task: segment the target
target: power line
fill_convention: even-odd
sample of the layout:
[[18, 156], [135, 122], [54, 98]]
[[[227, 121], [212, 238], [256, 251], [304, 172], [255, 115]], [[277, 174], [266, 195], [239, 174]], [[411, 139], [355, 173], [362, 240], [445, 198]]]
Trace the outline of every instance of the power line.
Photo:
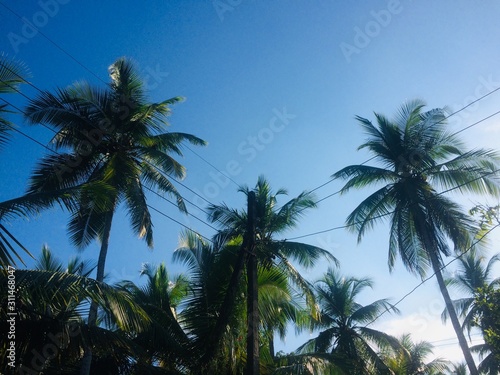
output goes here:
[[[477, 240], [464, 252], [447, 263], [440, 268], [441, 271], [470, 251], [473, 247], [492, 231], [497, 228], [500, 224], [497, 224], [485, 233]], [[195, 233], [208, 241], [213, 243], [213, 241], [197, 232], [175, 219], [152, 206], [148, 204], [147, 207], [148, 207], [161, 215], [175, 222], [185, 228]], [[425, 279], [402, 297], [393, 306], [395, 307], [412, 294], [421, 286], [437, 274], [434, 272], [433, 274]], [[440, 195], [458, 188], [494, 173], [498, 172], [500, 170], [495, 170], [475, 179], [469, 181], [439, 193], [436, 195]], [[52, 152], [60, 156], [61, 155], [30, 136], [10, 125], [7, 125], [24, 136]], [[389, 310], [384, 310], [384, 311], [367, 324], [366, 326], [373, 324], [377, 320]], [[193, 217], [211, 227], [212, 229], [217, 230], [216, 228], [205, 222], [192, 214]], [[146, 187], [148, 190], [153, 192], [166, 200], [174, 205], [176, 204], [163, 197], [151, 189]], [[358, 223], [334, 228], [326, 231], [330, 231], [336, 229], [345, 228], [356, 224]], [[380, 215], [369, 220], [371, 220], [394, 213], [394, 210], [392, 212]], [[10, 105], [19, 110], [18, 108], [2, 98], [1, 98], [5, 103]], [[292, 238], [293, 239], [302, 238], [303, 236]]]
[[[444, 341], [450, 341], [454, 340], [456, 344], [458, 342], [456, 337], [452, 337], [450, 338], [437, 340], [431, 341], [429, 343], [434, 345], [434, 344], [443, 342]], [[480, 333], [475, 333], [477, 334], [469, 335], [469, 336], [472, 340], [472, 338], [481, 337], [482, 339], [483, 335]]]
[[[169, 177], [176, 182], [211, 205], [212, 203], [206, 199], [201, 195], [178, 180], [174, 176], [170, 175]], [[2, 82], [20, 94], [29, 101], [31, 99], [15, 87], [14, 87], [7, 82], [0, 79], [0, 82]], [[189, 200], [182, 196], [182, 199], [197, 208], [201, 211], [208, 215], [208, 214], [205, 210]], [[206, 225], [216, 230], [216, 228], [192, 214], [187, 213], [192, 216]], [[163, 174], [163, 171], [155, 165], [151, 163], [146, 160], [144, 160], [147, 164], [154, 168], [159, 172]], [[3, 100], [10, 105], [26, 116], [25, 112], [6, 100], [2, 99]], [[40, 122], [41, 125], [55, 134], [58, 132], [46, 125]], [[21, 78], [18, 74], [6, 66], [2, 64], [4, 67], [14, 74]], [[43, 94], [43, 91], [33, 84], [30, 83], [30, 85]], [[166, 200], [170, 203], [166, 198], [155, 192], [159, 197]], [[56, 98], [56, 101], [62, 106], [64, 105]], [[207, 163], [211, 164], [207, 160]], [[44, 147], [48, 149], [45, 145]], [[50, 151], [54, 152], [53, 150]], [[193, 150], [190, 151], [194, 152]]]
[[[500, 226], [500, 223], [491, 228], [487, 231], [478, 239], [466, 250], [459, 255], [440, 267], [440, 271], [444, 270], [447, 267], [452, 263], [460, 258], [467, 253], [478, 243], [487, 235], [495, 229]], [[395, 307], [412, 294], [425, 283], [436, 275], [436, 272], [433, 272], [430, 276], [424, 279], [417, 285], [397, 301], [393, 306]], [[366, 327], [372, 324], [391, 309], [387, 309], [382, 312], [371, 321], [364, 326]]]
[[[189, 146], [185, 145], [184, 146], [200, 158], [206, 163], [216, 170], [235, 184], [238, 188], [242, 187], [236, 183], [233, 179], [227, 176], [211, 163], [193, 150]], [[209, 201], [203, 196], [192, 189], [188, 187], [180, 181], [174, 176], [170, 176], [171, 179], [191, 192], [206, 202], [210, 205], [213, 203]], [[2, 82], [13, 89], [20, 94], [29, 101], [32, 100], [18, 89], [12, 86], [6, 81], [0, 80]], [[3, 64], [1, 65], [8, 70], [13, 74], [17, 76], [22, 79], [22, 77], [14, 71], [9, 68]], [[46, 125], [42, 123], [39, 123], [44, 127], [48, 129], [57, 135], [57, 131]], [[45, 92], [39, 88], [35, 85], [29, 82], [27, 83], [41, 93]], [[206, 212], [202, 208], [184, 198], [182, 198], [205, 213]], [[59, 104], [64, 107], [63, 103], [60, 102], [57, 97], [54, 97]], [[157, 167], [145, 161], [149, 164], [158, 170], [162, 173]], [[25, 114], [25, 112], [20, 110], [17, 108], [21, 113]], [[167, 134], [171, 132], [166, 131]]]
[[185, 146], [185, 147], [211, 167], [225, 177], [234, 184], [237, 188], [241, 188], [241, 185], [236, 182], [236, 181], [226, 174], [224, 173], [220, 170], [214, 165], [200, 155], [188, 146]]
[[[315, 232], [308, 234], [300, 236], [289, 238], [284, 240], [294, 240], [307, 237], [332, 231], [347, 228], [360, 223], [361, 222], [357, 222], [349, 225], [344, 225], [338, 226], [324, 230]], [[497, 171], [491, 172], [483, 176], [449, 189], [439, 193], [436, 195], [440, 195], [463, 186], [478, 179], [485, 177], [490, 174], [498, 172]], [[477, 125], [482, 122], [491, 117], [500, 113], [500, 111], [498, 111], [493, 114], [474, 123], [459, 131], [451, 135], [457, 134], [460, 132]], [[181, 182], [174, 179], [173, 180], [175, 181], [207, 202], [207, 203], [212, 204], [202, 196]], [[318, 203], [332, 196], [339, 194], [343, 190], [341, 189], [319, 200], [314, 203]], [[395, 211], [379, 215], [372, 218], [369, 220], [374, 220], [391, 214]], [[1, 100], [12, 106], [22, 113], [25, 113], [17, 107], [10, 103], [4, 99]], [[35, 142], [41, 145], [52, 152], [55, 152], [36, 140], [32, 139]], [[206, 213], [206, 211], [201, 208], [193, 203], [189, 201], [188, 202], [196, 207], [202, 211]], [[162, 172], [156, 166], [145, 161], [159, 171]], [[374, 156], [361, 164], [364, 164], [376, 157]], [[32, 138], [20, 131], [19, 132], [29, 138]], [[205, 222], [206, 225], [211, 226], [211, 225]], [[196, 217], [196, 219], [202, 221], [202, 220]], [[459, 113], [457, 111], [453, 113]], [[328, 183], [332, 181], [326, 182]]]
[[[497, 87], [486, 94], [482, 96], [468, 104], [453, 112], [441, 120], [434, 123], [428, 126], [433, 126], [438, 124], [461, 112], [479, 101], [500, 90], [500, 87]], [[450, 138], [462, 132], [479, 124], [488, 119], [500, 114], [500, 110], [464, 128], [449, 135]], [[316, 204], [340, 193], [343, 190], [341, 189], [315, 202]], [[308, 192], [311, 193], [329, 184], [335, 180], [331, 179]], [[376, 155], [359, 164], [363, 165], [372, 160], [376, 158]]]
[[[354, 223], [335, 227], [315, 232], [303, 235], [290, 238], [284, 241], [290, 240], [294, 240], [333, 231], [335, 230], [344, 229], [354, 226], [358, 224], [362, 224], [363, 222], [375, 220], [392, 214], [396, 211], [394, 209], [393, 211], [378, 215], [368, 219], [364, 221], [358, 221]], [[438, 193], [434, 196], [439, 196], [453, 190], [458, 189], [464, 186], [490, 175], [498, 173], [500, 170], [500, 168], [493, 171], [486, 173], [481, 176], [468, 181]]]
[[164, 216], [180, 225], [185, 228], [212, 243], [213, 243], [213, 241], [197, 232], [175, 219], [157, 209], [152, 206], [148, 204], [146, 205], [151, 209], [155, 211], [161, 215]]
[[[28, 139], [32, 141], [46, 149], [52, 153], [58, 156], [62, 156], [61, 154], [45, 145], [34, 138], [23, 132], [19, 130], [13, 126], [7, 123], [6, 125], [10, 127], [13, 130], [19, 133]], [[153, 209], [161, 214], [166, 217], [188, 229], [206, 239], [206, 238], [194, 230], [190, 228], [160, 211], [156, 209], [149, 205], [146, 205]], [[204, 221], [195, 215], [188, 212], [186, 213], [214, 230], [218, 230], [214, 226]], [[161, 198], [174, 205], [174, 206], [178, 206], [177, 205], [153, 190], [146, 186], [142, 186], [152, 192]], [[0, 97], [0, 99], [17, 110], [21, 113], [26, 114], [22, 110], [13, 104], [6, 100]], [[194, 203], [190, 202], [181, 196], [182, 199], [194, 205]], [[199, 208], [196, 204], [195, 206]]]
[[[64, 54], [67, 56], [85, 70], [92, 75], [102, 82], [106, 84], [106, 82], [96, 74], [93, 72], [88, 68], [72, 55], [60, 46], [50, 38], [38, 28], [37, 27], [37, 32], [41, 35], [54, 46]], [[24, 23], [28, 22], [20, 15], [1, 1], [0, 0], [0, 5], [1, 5], [13, 14], [18, 18]]]
[[[156, 195], [160, 198], [166, 201], [176, 207], [177, 207], [177, 204], [168, 199], [152, 189], [146, 186], [142, 186], [146, 189]], [[195, 215], [188, 212], [186, 213], [191, 216], [207, 226], [216, 231], [217, 231], [217, 228], [216, 228], [210, 224], [199, 218]], [[182, 199], [187, 201], [183, 196]]]
[[[44, 144], [27, 134], [8, 123], [3, 123], [6, 125], [14, 131], [15, 131], [46, 149], [51, 152], [57, 155], [59, 155], [57, 152], [48, 147]], [[4, 101], [7, 105], [9, 105], [18, 110], [19, 110], [19, 108], [6, 100], [2, 98], [0, 98], [0, 100]]]

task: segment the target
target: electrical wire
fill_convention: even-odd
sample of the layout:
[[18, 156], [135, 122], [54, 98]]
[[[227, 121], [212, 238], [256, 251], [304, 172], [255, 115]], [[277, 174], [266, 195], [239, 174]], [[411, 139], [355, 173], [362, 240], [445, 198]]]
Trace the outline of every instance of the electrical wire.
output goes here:
[[[428, 127], [433, 126], [438, 124], [463, 111], [472, 105], [487, 97], [500, 90], [500, 87], [495, 88], [477, 99], [453, 112], [441, 120], [433, 123]], [[500, 110], [464, 128], [450, 134], [449, 137], [452, 137], [481, 123], [499, 114], [500, 114]], [[340, 193], [341, 193], [342, 189], [341, 189], [329, 195], [316, 201], [315, 204], [316, 204]], [[331, 179], [308, 192], [311, 193], [329, 184], [335, 180]], [[360, 165], [363, 165], [372, 160], [378, 156], [375, 155], [361, 163]]]
[[[106, 83], [103, 79], [93, 72], [83, 64], [76, 58], [64, 49], [50, 38], [37, 27], [37, 33], [41, 35], [54, 46], [64, 54], [89, 73], [102, 82], [106, 84]], [[0, 0], [0, 5], [4, 7], [18, 18], [24, 23], [28, 23], [22, 16], [6, 5]]]
[[[347, 224], [307, 234], [290, 238], [284, 241], [289, 241], [303, 238], [336, 230], [342, 229], [346, 229], [359, 224], [362, 224], [363, 222], [375, 220], [392, 214], [396, 211], [394, 209], [393, 211], [378, 215], [375, 216], [364, 221], [358, 221], [351, 224]], [[445, 190], [436, 194], [436, 197], [446, 193], [462, 187], [476, 181], [493, 174], [500, 172], [500, 168], [493, 171], [486, 173], [481, 176], [468, 181], [461, 184]]]
[[[452, 263], [459, 259], [466, 254], [485, 237], [495, 229], [500, 226], [500, 223], [491, 228], [487, 231], [463, 252], [459, 255], [440, 267], [440, 272], [446, 268]], [[433, 272], [431, 275], [424, 279], [412, 289], [397, 301], [393, 306], [394, 308], [412, 294], [425, 283], [436, 275], [436, 272]], [[378, 315], [371, 321], [364, 326], [366, 327], [372, 324], [382, 316], [388, 312], [393, 309], [387, 309], [382, 312]]]
[[[227, 176], [211, 163], [205, 159], [188, 146], [184, 144], [184, 148], [185, 147], [200, 158], [206, 163], [227, 178], [235, 184], [238, 188], [242, 187], [232, 179]], [[171, 179], [191, 192], [203, 200], [210, 205], [213, 204], [202, 195], [198, 193], [194, 190], [188, 187], [180, 181], [174, 176], [169, 176]], [[28, 96], [23, 93], [18, 89], [7, 82], [0, 79], [0, 81], [8, 86], [14, 90], [28, 100], [32, 100]], [[14, 71], [7, 66], [1, 63], [1, 60], [0, 63], [4, 68], [8, 70], [13, 74], [22, 79], [22, 77]], [[35, 85], [27, 81], [24, 81], [41, 93], [45, 92], [39, 88]], [[57, 131], [46, 125], [42, 123], [40, 124], [49, 130], [57, 135]], [[197, 208], [202, 211], [205, 212], [202, 208], [184, 198], [184, 199]], [[162, 173], [157, 167], [149, 163], [153, 167]], [[62, 107], [64, 105], [55, 98]], [[24, 113], [24, 110], [19, 112]], [[169, 133], [168, 131], [165, 133]]]
[[[55, 155], [62, 156], [62, 155], [34, 138], [23, 132], [11, 125], [7, 123], [6, 125], [13, 130], [19, 133], [28, 139], [44, 148], [49, 151]], [[218, 229], [201, 219], [195, 215], [188, 212], [186, 213], [192, 217], [213, 229], [216, 230]], [[146, 186], [143, 187], [154, 193], [161, 198], [174, 205], [177, 206], [176, 204], [170, 201], [158, 193]], [[21, 113], [25, 113], [21, 109], [16, 106], [8, 101], [0, 97], [0, 99]], [[172, 219], [175, 222], [190, 230], [194, 233], [206, 239], [208, 239], [196, 231], [190, 228], [176, 220]], [[171, 217], [157, 209], [156, 209], [149, 205], [147, 205], [164, 216], [164, 217], [171, 218]], [[186, 199], [181, 196], [184, 200]], [[190, 203], [194, 205], [191, 201]]]

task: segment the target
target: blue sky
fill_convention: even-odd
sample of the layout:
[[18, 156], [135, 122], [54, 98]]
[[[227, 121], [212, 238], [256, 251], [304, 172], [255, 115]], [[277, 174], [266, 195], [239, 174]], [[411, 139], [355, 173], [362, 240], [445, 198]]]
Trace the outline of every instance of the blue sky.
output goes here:
[[[170, 130], [194, 133], [209, 142], [209, 146], [186, 151], [182, 161], [189, 173], [183, 183], [213, 203], [223, 203], [242, 208], [246, 202], [236, 186], [206, 162], [229, 175], [237, 184], [253, 186], [260, 174], [264, 174], [275, 188], [286, 187], [290, 198], [324, 184], [334, 172], [347, 165], [364, 162], [370, 155], [355, 150], [365, 139], [353, 116], [373, 117], [373, 110], [391, 116], [403, 101], [422, 97], [430, 108], [448, 106], [454, 111], [500, 86], [499, 2], [393, 0], [364, 2], [257, 0], [183, 0], [138, 2], [55, 0], [20, 2], [0, 0], [0, 51], [25, 63], [31, 73], [30, 81], [38, 88], [51, 90], [83, 79], [100, 86], [108, 81], [107, 67], [121, 55], [134, 59], [147, 84], [152, 102], [180, 95], [187, 100], [174, 106]], [[358, 246], [356, 236], [341, 229], [306, 237], [302, 241], [328, 248], [341, 261], [342, 273], [374, 278], [376, 288], [363, 296], [366, 303], [387, 296], [396, 301], [421, 281], [406, 272], [400, 263], [390, 275], [387, 266], [387, 227], [379, 224]], [[106, 269], [112, 278], [137, 280], [142, 262], [158, 263], [164, 260], [173, 272], [182, 270], [170, 261], [182, 226], [155, 213], [155, 249], [151, 251], [129, 233], [129, 223], [123, 212], [115, 219]], [[442, 326], [438, 317], [444, 305], [432, 279], [398, 305], [403, 314], [395, 319], [382, 318], [374, 326], [397, 333], [410, 331], [417, 338], [436, 342], [436, 353], [452, 359], [459, 358], [455, 348], [452, 329]], [[36, 255], [45, 242], [64, 260], [76, 253], [66, 237], [67, 214], [55, 209], [29, 221], [11, 222], [11, 228]], [[46, 150], [18, 133], [2, 154], [0, 199], [5, 200], [23, 194], [31, 169]], [[285, 235], [286, 239], [342, 225], [349, 212], [369, 193], [365, 191], [327, 198], [305, 216], [299, 228]], [[500, 94], [496, 93], [450, 118], [450, 130], [459, 130], [497, 111]], [[461, 133], [468, 146], [498, 148], [500, 129], [496, 116]], [[207, 237], [213, 234], [213, 230], [192, 217], [183, 216], [165, 201], [150, 196], [150, 204]], [[20, 129], [46, 145], [52, 134], [44, 128], [25, 125], [20, 117], [10, 116]], [[315, 192], [318, 200], [337, 191], [342, 183], [335, 180]], [[292, 329], [283, 350], [294, 350], [306, 337], [294, 338]], [[178, 184], [181, 194], [195, 203], [204, 207], [206, 202]], [[21, 108], [27, 100], [19, 94], [3, 97]], [[479, 198], [455, 196], [468, 210]], [[99, 247], [92, 245], [81, 254], [84, 258], [95, 258]], [[320, 276], [326, 265], [305, 272], [312, 281]], [[188, 204], [191, 213], [205, 220], [202, 211]], [[37, 90], [25, 85], [22, 93], [33, 97]]]

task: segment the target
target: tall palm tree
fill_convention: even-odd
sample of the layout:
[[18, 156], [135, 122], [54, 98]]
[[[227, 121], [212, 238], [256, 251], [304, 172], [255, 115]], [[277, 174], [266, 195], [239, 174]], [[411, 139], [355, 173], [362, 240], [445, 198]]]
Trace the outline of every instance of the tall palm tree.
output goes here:
[[[169, 177], [184, 178], [186, 169], [174, 159], [171, 154], [182, 155], [180, 145], [186, 141], [196, 145], [205, 145], [204, 141], [190, 134], [166, 132], [171, 105], [179, 101], [177, 97], [157, 103], [147, 103], [143, 84], [131, 61], [121, 58], [110, 66], [109, 71], [111, 82], [105, 90], [83, 82], [75, 83], [71, 87], [57, 90], [55, 94], [44, 92], [30, 102], [25, 112], [29, 123], [46, 123], [52, 126], [57, 132], [53, 139], [54, 147], [64, 153], [44, 157], [33, 173], [28, 193], [56, 191], [84, 183], [101, 181], [113, 188], [107, 210], [95, 210], [95, 197], [80, 197], [77, 209], [73, 211], [69, 226], [72, 241], [81, 249], [95, 239], [100, 239], [101, 245], [97, 266], [96, 281], [103, 281], [113, 216], [119, 205], [123, 203], [130, 218], [132, 229], [140, 238], [144, 238], [149, 247], [153, 246], [153, 227], [144, 189], [155, 188], [176, 198], [179, 209], [186, 211], [183, 199], [170, 181]], [[81, 374], [88, 374], [90, 370], [91, 350], [87, 348]], [[94, 303], [89, 314], [89, 325], [95, 325], [97, 320], [97, 309]]]
[[427, 357], [433, 353], [433, 345], [427, 341], [413, 342], [410, 334], [404, 334], [398, 337], [398, 341], [400, 342], [402, 349], [398, 351], [388, 350], [383, 351], [382, 354], [385, 358], [384, 361], [393, 372], [394, 375], [413, 375], [436, 374], [441, 373], [448, 369], [449, 362], [440, 358], [437, 358], [427, 363]]
[[383, 166], [353, 165], [345, 167], [332, 176], [348, 180], [340, 192], [345, 193], [354, 188], [362, 188], [377, 184], [384, 184], [362, 202], [348, 217], [346, 222], [350, 229], [358, 232], [358, 240], [377, 222], [390, 216], [389, 267], [393, 269], [398, 253], [406, 268], [422, 277], [430, 264], [435, 274], [463, 353], [472, 375], [478, 374], [454, 309], [441, 272], [442, 258], [452, 253], [447, 241], [451, 240], [457, 252], [467, 249], [472, 240], [471, 235], [474, 231], [470, 220], [456, 203], [442, 194], [447, 191], [438, 189], [457, 189], [461, 192], [498, 195], [500, 191], [496, 178], [499, 161], [498, 155], [492, 151], [481, 149], [467, 151], [463, 143], [454, 135], [445, 131], [445, 113], [441, 108], [423, 112], [424, 103], [418, 99], [403, 105], [393, 120], [376, 113], [377, 125], [362, 117], [357, 118], [369, 138], [358, 148], [369, 150]]
[[360, 293], [367, 288], [372, 288], [373, 284], [372, 280], [368, 278], [345, 277], [336, 270], [330, 268], [323, 277], [314, 285], [321, 311], [321, 320], [313, 326], [321, 331], [316, 338], [310, 340], [298, 349], [298, 353], [329, 353], [331, 362], [347, 374], [355, 373], [360, 375], [373, 373], [391, 373], [379, 354], [377, 349], [388, 346], [397, 349], [401, 348], [396, 338], [377, 330], [367, 327], [382, 311], [400, 312], [386, 299], [381, 299], [364, 306], [356, 301]]
[[[180, 303], [177, 319], [191, 341], [189, 361], [192, 374], [210, 374], [215, 373], [228, 374], [243, 373], [246, 363], [245, 343], [247, 314], [244, 295], [248, 278], [238, 284], [238, 292], [235, 296], [232, 310], [225, 323], [219, 348], [212, 350], [214, 344], [213, 331], [218, 322], [232, 273], [232, 268], [238, 255], [240, 244], [236, 241], [228, 243], [208, 243], [192, 232], [185, 232], [182, 236], [180, 246], [174, 253], [174, 261], [181, 262], [188, 267], [186, 275], [189, 281], [188, 294]], [[262, 373], [268, 373], [275, 367], [272, 335], [276, 332], [283, 337], [290, 322], [295, 323], [299, 329], [305, 320], [306, 313], [303, 299], [292, 289], [287, 276], [282, 270], [276, 267], [259, 267], [257, 281], [260, 297], [258, 302], [259, 316], [262, 323], [260, 331], [261, 343], [260, 369]]]
[[[277, 196], [286, 195], [287, 191], [283, 188], [273, 192], [269, 183], [263, 176], [259, 176], [255, 188], [251, 190], [247, 187], [238, 189], [248, 197], [255, 193], [254, 247], [249, 251], [255, 255], [257, 264], [262, 267], [276, 266], [284, 272], [295, 286], [302, 290], [313, 315], [317, 314], [314, 298], [309, 282], [304, 279], [296, 268], [291, 264], [290, 260], [296, 260], [301, 267], [312, 267], [321, 257], [337, 263], [337, 259], [332, 254], [325, 250], [311, 245], [290, 241], [278, 240], [277, 236], [295, 227], [306, 210], [316, 206], [311, 194], [304, 192], [289, 201], [279, 208], [277, 206]], [[221, 205], [209, 205], [208, 210], [210, 220], [223, 226], [217, 237], [221, 239], [247, 238], [248, 234], [249, 214], [248, 210], [241, 210], [229, 208], [225, 203]], [[242, 272], [243, 260], [246, 256], [250, 249], [243, 249], [239, 255], [233, 271], [233, 277], [226, 295], [227, 304], [223, 305], [222, 311], [227, 311], [238, 287], [238, 274]], [[248, 285], [247, 297], [256, 296], [257, 292], [256, 278]], [[250, 315], [253, 319], [253, 326], [258, 325], [258, 314], [254, 313]], [[221, 331], [216, 329], [214, 333], [215, 343], [220, 339]], [[221, 314], [221, 322], [226, 317]], [[224, 323], [217, 326], [223, 327]]]

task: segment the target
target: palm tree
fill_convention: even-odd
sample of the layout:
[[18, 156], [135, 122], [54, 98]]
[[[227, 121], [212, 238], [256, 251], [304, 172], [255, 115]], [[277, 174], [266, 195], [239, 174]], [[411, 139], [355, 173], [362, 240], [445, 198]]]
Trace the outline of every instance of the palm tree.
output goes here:
[[384, 361], [393, 372], [394, 375], [412, 375], [435, 374], [448, 370], [448, 361], [438, 358], [426, 363], [426, 358], [433, 353], [433, 345], [427, 341], [413, 342], [410, 334], [404, 334], [397, 338], [400, 344], [403, 349], [398, 351], [388, 350], [382, 351]]
[[[500, 259], [500, 254], [494, 254], [486, 264], [486, 258], [473, 248], [467, 254], [463, 255], [459, 258], [458, 268], [446, 281], [447, 285], [466, 293], [469, 296], [452, 301], [454, 308], [457, 313], [463, 320], [462, 329], [467, 331], [468, 335], [475, 324], [474, 320], [478, 315], [479, 311], [475, 303], [475, 298], [481, 288], [492, 289], [500, 285], [500, 278], [492, 278], [493, 267]], [[447, 308], [445, 308], [442, 314], [442, 318], [445, 323], [449, 316]]]
[[[18, 62], [12, 59], [7, 58], [3, 53], [0, 57], [0, 94], [11, 93], [15, 93], [19, 91], [19, 85], [26, 82], [25, 77], [28, 77], [28, 71], [24, 64]], [[12, 112], [6, 108], [9, 106], [5, 100], [5, 104], [0, 104], [0, 149], [2, 149], [8, 141], [11, 129], [15, 126], [7, 120], [3, 115]]]
[[192, 364], [192, 358], [189, 352], [191, 348], [190, 339], [181, 326], [178, 317], [178, 308], [182, 301], [187, 297], [190, 286], [188, 279], [183, 275], [179, 275], [173, 279], [171, 279], [166, 267], [163, 263], [156, 267], [146, 264], [141, 271], [141, 275], [147, 278], [146, 284], [140, 287], [129, 281], [120, 282], [119, 285], [134, 297], [134, 301], [145, 310], [151, 320], [149, 328], [134, 336], [133, 342], [143, 349], [143, 353], [138, 359], [138, 365], [148, 365], [152, 368], [159, 368], [167, 370], [173, 373]]
[[[25, 79], [23, 77], [27, 76], [27, 69], [21, 64], [9, 58], [2, 54], [0, 57], [0, 94], [17, 92], [20, 84], [25, 83]], [[31, 256], [29, 252], [4, 225], [0, 223], [0, 266], [5, 267], [11, 265], [15, 265], [14, 257], [23, 263], [22, 259], [13, 246], [18, 246], [26, 253]], [[4, 115], [13, 111], [8, 110], [8, 102], [2, 99], [6, 104], [0, 104], [0, 151], [4, 148], [10, 137], [10, 133], [14, 126]], [[0, 214], [0, 220], [3, 215]]]
[[[55, 191], [95, 181], [104, 182], [114, 190], [108, 195], [110, 202], [105, 210], [95, 210], [95, 197], [87, 196], [79, 198], [77, 209], [73, 211], [69, 226], [72, 241], [81, 249], [95, 239], [100, 239], [101, 245], [97, 266], [96, 281], [103, 281], [113, 216], [119, 205], [123, 202], [131, 221], [132, 229], [140, 238], [144, 238], [149, 247], [153, 246], [153, 227], [144, 189], [155, 188], [176, 198], [179, 210], [186, 211], [183, 199], [169, 180], [170, 176], [180, 178], [185, 177], [185, 168], [174, 159], [171, 154], [182, 155], [180, 147], [184, 140], [196, 145], [205, 145], [204, 141], [190, 134], [165, 132], [168, 124], [166, 119], [170, 112], [170, 106], [181, 99], [177, 97], [157, 103], [147, 103], [143, 84], [130, 61], [120, 57], [109, 69], [111, 81], [106, 89], [96, 88], [85, 82], [76, 83], [69, 88], [57, 90], [56, 94], [44, 92], [30, 102], [26, 110], [27, 120], [31, 123], [46, 123], [54, 127], [57, 132], [53, 139], [54, 148], [67, 152], [44, 157], [35, 170], [31, 179], [28, 194]], [[82, 374], [88, 374], [90, 370], [91, 351], [88, 347], [82, 366]], [[95, 325], [97, 320], [97, 309], [94, 303], [89, 314], [89, 325]]]
[[467, 368], [467, 364], [465, 363], [456, 363], [458, 364], [453, 364], [453, 368], [450, 370], [449, 374], [452, 375], [468, 375]]
[[388, 367], [379, 355], [377, 349], [388, 346], [397, 349], [401, 348], [396, 338], [377, 330], [367, 327], [382, 311], [400, 312], [386, 299], [381, 299], [364, 306], [356, 301], [359, 294], [366, 288], [372, 288], [373, 284], [372, 280], [368, 278], [345, 277], [335, 270], [330, 268], [322, 278], [316, 282], [315, 289], [319, 303], [321, 320], [316, 323], [313, 328], [321, 330], [316, 338], [310, 340], [298, 349], [298, 353], [329, 353], [331, 362], [347, 374], [370, 374], [372, 370], [376, 373], [389, 373]]
[[[253, 269], [252, 273], [256, 273], [257, 264], [262, 267], [267, 267], [274, 265], [285, 273], [293, 284], [302, 290], [313, 315], [317, 313], [313, 294], [309, 283], [303, 278], [295, 267], [290, 263], [290, 259], [296, 260], [302, 267], [312, 267], [321, 257], [337, 263], [336, 258], [327, 251], [312, 245], [275, 239], [277, 236], [295, 227], [305, 211], [316, 206], [312, 195], [305, 192], [284, 204], [281, 208], [277, 208], [277, 196], [287, 194], [286, 189], [280, 189], [274, 193], [268, 182], [263, 176], [259, 176], [256, 186], [252, 191], [247, 187], [238, 189], [248, 197], [254, 194], [255, 198], [253, 232], [255, 245], [251, 248], [241, 249], [233, 270], [233, 276], [226, 295], [226, 301], [221, 310], [220, 321], [213, 333], [215, 343], [217, 344], [221, 334], [221, 329], [224, 325], [223, 321], [228, 318], [222, 313], [229, 311], [237, 289], [244, 262], [243, 260], [248, 252], [255, 254], [256, 262], [253, 267], [246, 267]], [[223, 227], [217, 236], [220, 239], [248, 238], [249, 232], [249, 210], [240, 210], [229, 208], [226, 204], [221, 205], [210, 205], [208, 208], [210, 221], [221, 223]], [[257, 290], [256, 277], [253, 282], [249, 281], [248, 285], [247, 296], [251, 300], [253, 296], [257, 296]], [[258, 313], [252, 312], [250, 324], [254, 327], [258, 325]], [[216, 349], [216, 344], [212, 349]]]
[[390, 217], [389, 268], [393, 269], [398, 253], [407, 269], [423, 277], [427, 268], [431, 265], [436, 277], [465, 358], [472, 375], [478, 374], [447, 290], [441, 271], [442, 257], [452, 255], [447, 240], [451, 240], [457, 252], [467, 249], [471, 242], [474, 231], [470, 220], [456, 203], [443, 195], [446, 190], [439, 193], [436, 189], [458, 189], [462, 192], [498, 195], [500, 191], [495, 176], [498, 166], [499, 156], [492, 151], [481, 149], [466, 151], [465, 146], [456, 136], [445, 131], [445, 114], [441, 108], [423, 112], [424, 102], [416, 100], [403, 105], [393, 121], [376, 113], [377, 125], [362, 117], [356, 117], [369, 137], [358, 149], [367, 149], [382, 163], [382, 167], [362, 165], [350, 165], [333, 174], [333, 178], [349, 179], [340, 192], [345, 193], [354, 188], [361, 188], [376, 184], [385, 185], [369, 196], [349, 215], [346, 222], [350, 229], [358, 232], [358, 242], [365, 232], [385, 217]]
[[[135, 356], [135, 349], [124, 333], [129, 332], [140, 332], [148, 329], [150, 320], [147, 314], [134, 300], [132, 296], [124, 291], [81, 275], [89, 272], [86, 261], [70, 261], [66, 269], [46, 248], [38, 262], [38, 269], [30, 270], [15, 270], [16, 295], [15, 302], [16, 338], [16, 364], [20, 373], [37, 373], [64, 374], [75, 370], [86, 342], [91, 342], [101, 356], [120, 365], [127, 365], [129, 358]], [[89, 305], [88, 301], [93, 301], [101, 308], [107, 318], [118, 329], [112, 330], [99, 327], [88, 327], [83, 320], [83, 314], [88, 313]], [[0, 294], [1, 332], [8, 332], [8, 319], [12, 318], [7, 288], [3, 288]], [[7, 369], [6, 348], [8, 341], [2, 339], [0, 361], [2, 368]], [[6, 286], [9, 278], [8, 270], [0, 270], [0, 282]]]
[[33, 257], [29, 251], [22, 244], [1, 222], [2, 221], [7, 222], [12, 219], [19, 218], [25, 219], [38, 214], [43, 210], [53, 207], [57, 205], [69, 210], [76, 209], [78, 198], [87, 199], [92, 196], [95, 212], [102, 211], [109, 207], [109, 197], [113, 191], [112, 187], [102, 182], [96, 181], [55, 191], [50, 191], [27, 194], [0, 203], [0, 266], [6, 267], [9, 265], [15, 265], [15, 257], [24, 265], [22, 257], [15, 250], [16, 245], [31, 257]]
[[[188, 267], [186, 275], [189, 281], [188, 294], [179, 305], [177, 320], [191, 341], [188, 358], [189, 366], [193, 374], [210, 374], [215, 373], [228, 374], [243, 373], [246, 364], [245, 340], [247, 315], [244, 296], [246, 285], [245, 278], [238, 284], [231, 313], [229, 314], [220, 339], [221, 344], [217, 350], [211, 350], [214, 343], [213, 332], [218, 321], [232, 274], [232, 268], [239, 254], [240, 244], [237, 240], [229, 243], [208, 243], [192, 232], [184, 232], [179, 247], [174, 253], [174, 261], [182, 263]], [[309, 314], [303, 307], [304, 301], [290, 286], [288, 277], [279, 267], [259, 267], [257, 281], [260, 298], [258, 302], [259, 316], [262, 323], [260, 331], [261, 345], [260, 369], [262, 373], [270, 373], [275, 366], [275, 362], [272, 335], [277, 331], [282, 338], [286, 333], [287, 325], [291, 322], [295, 323], [298, 329], [304, 326], [305, 316]]]

